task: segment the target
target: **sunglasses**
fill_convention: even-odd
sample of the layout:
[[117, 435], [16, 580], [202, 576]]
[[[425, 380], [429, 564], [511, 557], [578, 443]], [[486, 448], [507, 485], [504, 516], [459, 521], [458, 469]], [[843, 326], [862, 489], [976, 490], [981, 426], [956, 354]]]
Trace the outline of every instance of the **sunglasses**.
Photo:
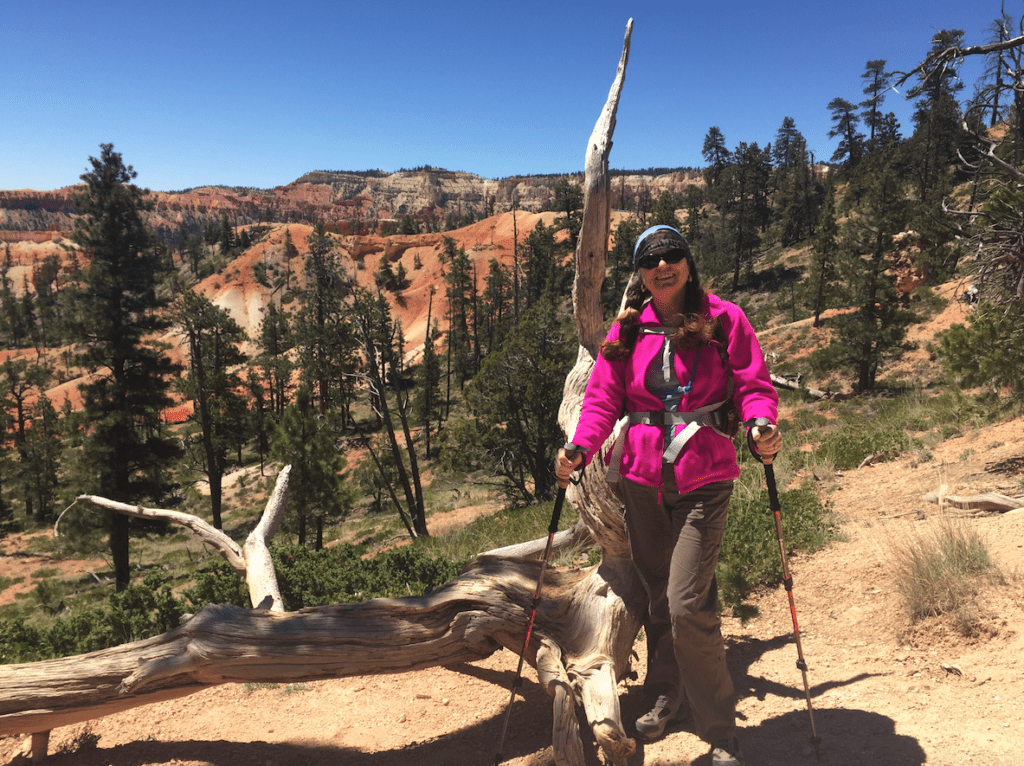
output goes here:
[[686, 257], [686, 252], [681, 249], [675, 249], [664, 252], [647, 254], [640, 257], [637, 261], [637, 267], [645, 269], [654, 269], [663, 261], [668, 264], [674, 264], [679, 262]]

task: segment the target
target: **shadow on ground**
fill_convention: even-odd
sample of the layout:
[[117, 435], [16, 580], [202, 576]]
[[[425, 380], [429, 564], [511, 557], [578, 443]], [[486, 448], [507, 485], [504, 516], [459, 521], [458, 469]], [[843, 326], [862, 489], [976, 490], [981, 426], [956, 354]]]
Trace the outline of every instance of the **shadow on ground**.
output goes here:
[[[742, 742], [750, 762], [759, 766], [790, 766], [796, 765], [859, 766], [878, 763], [887, 766], [923, 766], [927, 757], [915, 738], [896, 734], [894, 720], [873, 712], [848, 708], [815, 710], [816, 729], [820, 737], [820, 761], [816, 761], [808, 712], [801, 704], [804, 700], [803, 688], [783, 685], [748, 673], [756, 658], [791, 641], [789, 637], [781, 636], [768, 640], [746, 639], [731, 643], [729, 650], [730, 667], [739, 696], [763, 699], [769, 694], [793, 699], [797, 709], [742, 729]], [[220, 766], [249, 766], [253, 764], [296, 766], [336, 763], [348, 766], [397, 766], [404, 763], [419, 766], [489, 766], [495, 762], [505, 716], [503, 712], [468, 728], [379, 753], [367, 753], [349, 748], [295, 743], [208, 741], [141, 741], [108, 748], [85, 748], [69, 754], [53, 754], [47, 762], [52, 766], [127, 766], [198, 761]], [[503, 761], [521, 758], [530, 766], [553, 764], [551, 742], [552, 702], [535, 681], [525, 679], [513, 707], [502, 752]], [[619, 699], [628, 736], [635, 736], [632, 722], [645, 708], [641, 687], [632, 685]], [[510, 690], [512, 675], [466, 664], [450, 668]], [[812, 685], [812, 699], [833, 688], [848, 686], [868, 676], [864, 674], [852, 678]], [[587, 766], [601, 763], [584, 721], [580, 721]], [[637, 740], [637, 752], [629, 760], [629, 766], [664, 766], [660, 759], [646, 757], [644, 744]], [[697, 746], [691, 720], [671, 725], [665, 736], [693, 737]], [[693, 759], [690, 766], [711, 766], [710, 754]]]

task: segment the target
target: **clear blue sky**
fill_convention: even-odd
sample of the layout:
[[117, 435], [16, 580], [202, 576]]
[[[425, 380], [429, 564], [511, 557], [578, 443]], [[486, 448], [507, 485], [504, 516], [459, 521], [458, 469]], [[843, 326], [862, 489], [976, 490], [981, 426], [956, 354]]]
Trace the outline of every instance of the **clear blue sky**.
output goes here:
[[[999, 0], [860, 0], [778, 0], [774, 3], [737, 0], [604, 2], [600, 0], [426, 3], [421, 0], [303, 0], [281, 1], [1, 0], [0, 11], [0, 189], [51, 189], [75, 183], [102, 143], [110, 142], [138, 172], [137, 183], [158, 191], [212, 184], [274, 187], [312, 170], [396, 169], [427, 164], [497, 178], [515, 174], [582, 171], [586, 143], [612, 83], [628, 18], [634, 18], [632, 49], [611, 155], [612, 168], [702, 166], [701, 147], [709, 126], [720, 126], [730, 149], [744, 142], [769, 143], [785, 117], [792, 116], [818, 159], [828, 159], [834, 150], [827, 105], [835, 96], [861, 102], [865, 63], [886, 58], [889, 69], [907, 69], [919, 63], [937, 29], [963, 28], [968, 43], [983, 43], [1000, 9]], [[886, 102], [909, 135], [911, 106], [892, 92]], [[964, 99], [972, 92], [977, 66], [964, 69]], [[1007, 11], [1019, 18], [1023, 8], [1009, 1]]]

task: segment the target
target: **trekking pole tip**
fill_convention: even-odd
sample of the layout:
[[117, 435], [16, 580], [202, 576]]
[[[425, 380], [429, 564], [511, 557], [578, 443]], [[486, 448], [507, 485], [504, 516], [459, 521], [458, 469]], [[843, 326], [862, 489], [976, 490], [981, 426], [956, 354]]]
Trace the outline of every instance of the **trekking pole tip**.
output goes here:
[[817, 762], [821, 762], [821, 754], [820, 750], [821, 738], [818, 736], [812, 736], [810, 739], [814, 749], [816, 760]]

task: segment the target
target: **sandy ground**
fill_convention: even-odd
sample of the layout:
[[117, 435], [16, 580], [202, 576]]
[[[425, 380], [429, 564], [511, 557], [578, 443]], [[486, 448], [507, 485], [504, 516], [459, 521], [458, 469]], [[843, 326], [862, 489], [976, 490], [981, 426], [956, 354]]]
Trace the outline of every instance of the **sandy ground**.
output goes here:
[[[1024, 762], [1024, 706], [1019, 695], [1024, 679], [1024, 512], [966, 518], [962, 521], [983, 535], [1007, 582], [986, 592], [981, 636], [965, 639], [939, 619], [912, 627], [902, 612], [891, 567], [893, 544], [943, 524], [940, 508], [920, 498], [943, 485], [949, 494], [1019, 493], [1024, 462], [1019, 438], [1024, 421], [1019, 419], [944, 442], [925, 463], [911, 453], [895, 461], [845, 472], [826, 497], [841, 520], [845, 539], [816, 554], [791, 558], [797, 606], [823, 764], [1015, 764]], [[505, 650], [483, 662], [398, 675], [372, 676], [278, 688], [216, 687], [183, 699], [153, 705], [52, 732], [49, 762], [59, 766], [229, 766], [342, 763], [366, 766], [493, 764], [517, 658]], [[724, 620], [730, 666], [738, 692], [743, 742], [750, 763], [774, 766], [816, 762], [810, 742], [810, 724], [785, 593], [781, 588], [755, 595], [758, 616], [744, 624], [729, 615]], [[504, 754], [512, 766], [551, 764], [551, 703], [528, 668], [524, 694], [514, 705]], [[629, 765], [710, 764], [707, 748], [684, 722], [659, 742], [639, 746]], [[639, 678], [625, 680], [619, 688], [624, 720], [630, 723], [643, 708]], [[24, 763], [25, 737], [0, 739], [0, 764]], [[636, 669], [644, 666], [644, 646], [638, 641]], [[601, 762], [591, 748], [587, 763]]]

